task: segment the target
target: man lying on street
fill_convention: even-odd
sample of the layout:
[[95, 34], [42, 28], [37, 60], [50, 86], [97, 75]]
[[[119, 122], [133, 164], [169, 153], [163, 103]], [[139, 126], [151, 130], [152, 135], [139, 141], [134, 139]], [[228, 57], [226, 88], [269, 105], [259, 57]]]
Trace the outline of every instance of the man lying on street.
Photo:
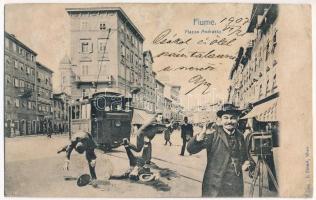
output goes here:
[[72, 136], [70, 143], [57, 152], [60, 153], [64, 151], [66, 152], [66, 158], [64, 166], [64, 170], [69, 170], [70, 156], [73, 149], [75, 149], [79, 154], [83, 154], [85, 151], [86, 158], [88, 162], [90, 173], [92, 180], [97, 179], [95, 171], [96, 161], [96, 156], [94, 150], [97, 146], [93, 139], [91, 134], [90, 133], [81, 131], [82, 132], [78, 132]]
[[[162, 113], [157, 113], [154, 118], [146, 123], [138, 129], [136, 141], [136, 145], [130, 143], [127, 138], [125, 138], [123, 144], [126, 150], [130, 165], [130, 169], [125, 174], [125, 176], [128, 176], [133, 179], [138, 179], [137, 177], [143, 172], [150, 171], [148, 164], [152, 163], [151, 162], [152, 152], [152, 146], [151, 141], [157, 133], [161, 133], [170, 127], [172, 123], [170, 124], [162, 124]], [[136, 157], [131, 150], [138, 152], [142, 152], [142, 157]], [[117, 178], [116, 176], [111, 178]]]
[[221, 110], [217, 111], [217, 115], [221, 120], [221, 124], [207, 128], [205, 125], [200, 133], [194, 136], [189, 142], [187, 148], [188, 152], [195, 154], [206, 148], [207, 153], [207, 164], [204, 175], [202, 186], [202, 197], [242, 197], [244, 189], [242, 169], [249, 167], [249, 160], [248, 162], [246, 147], [242, 133], [237, 128], [239, 116], [242, 113], [232, 104], [224, 104]]

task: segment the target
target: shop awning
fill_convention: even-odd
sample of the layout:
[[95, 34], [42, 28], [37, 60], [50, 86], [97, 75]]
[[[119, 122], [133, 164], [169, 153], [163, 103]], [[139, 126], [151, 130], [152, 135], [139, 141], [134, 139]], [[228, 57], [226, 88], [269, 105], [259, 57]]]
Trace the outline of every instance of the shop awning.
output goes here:
[[153, 117], [153, 114], [148, 113], [145, 111], [144, 110], [134, 109], [132, 121], [132, 124], [145, 124], [143, 123], [149, 120]]
[[248, 114], [241, 118], [243, 119], [252, 118], [254, 117], [256, 120], [264, 122], [273, 122], [278, 121], [277, 118], [277, 104], [278, 98], [276, 98], [263, 103], [258, 105], [253, 108]]

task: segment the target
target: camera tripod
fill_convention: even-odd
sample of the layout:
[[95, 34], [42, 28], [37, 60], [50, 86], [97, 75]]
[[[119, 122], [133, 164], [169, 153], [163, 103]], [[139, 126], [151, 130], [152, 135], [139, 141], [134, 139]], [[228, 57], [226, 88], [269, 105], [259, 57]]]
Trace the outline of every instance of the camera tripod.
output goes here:
[[253, 197], [254, 193], [254, 189], [256, 185], [257, 180], [259, 179], [259, 197], [262, 197], [263, 181], [263, 171], [265, 166], [269, 176], [270, 176], [273, 183], [277, 191], [279, 191], [279, 187], [275, 177], [274, 176], [270, 168], [266, 162], [263, 156], [264, 155], [258, 155], [258, 159], [256, 163], [256, 166], [254, 172], [253, 178], [250, 189], [250, 196]]

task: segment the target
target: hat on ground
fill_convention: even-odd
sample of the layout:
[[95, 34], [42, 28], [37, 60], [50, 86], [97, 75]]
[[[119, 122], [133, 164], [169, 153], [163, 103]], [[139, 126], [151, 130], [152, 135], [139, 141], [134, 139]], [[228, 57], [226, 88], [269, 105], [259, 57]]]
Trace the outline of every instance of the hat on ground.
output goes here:
[[217, 113], [217, 116], [220, 117], [225, 114], [231, 114], [239, 116], [241, 114], [241, 110], [239, 110], [237, 109], [239, 108], [234, 105], [229, 103], [225, 103]]
[[80, 176], [79, 176], [77, 181], [77, 185], [80, 187], [85, 186], [89, 184], [91, 179], [89, 174], [84, 174]]

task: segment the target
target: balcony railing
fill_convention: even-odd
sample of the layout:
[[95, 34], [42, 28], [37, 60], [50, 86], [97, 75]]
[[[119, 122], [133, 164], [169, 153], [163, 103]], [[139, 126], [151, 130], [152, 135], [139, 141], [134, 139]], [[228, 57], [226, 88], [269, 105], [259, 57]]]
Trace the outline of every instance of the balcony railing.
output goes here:
[[99, 77], [96, 75], [85, 75], [83, 76], [76, 76], [75, 81], [76, 82], [97, 82], [95, 81], [102, 82], [112, 82], [113, 79], [111, 75], [100, 75]]

